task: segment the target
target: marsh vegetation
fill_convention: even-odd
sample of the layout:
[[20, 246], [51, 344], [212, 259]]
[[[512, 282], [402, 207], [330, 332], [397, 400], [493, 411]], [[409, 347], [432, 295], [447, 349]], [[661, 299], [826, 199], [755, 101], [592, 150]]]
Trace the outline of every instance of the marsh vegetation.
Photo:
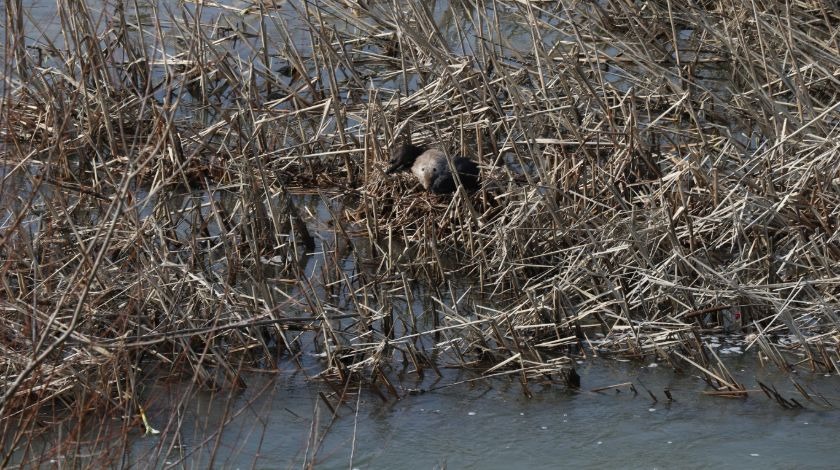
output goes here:
[[[468, 369], [476, 379], [514, 380], [528, 396], [534, 386], [585, 387], [573, 365], [590, 357], [656, 358], [675, 370], [704, 376], [708, 393], [738, 397], [763, 388], [770, 406], [831, 407], [835, 404], [800, 385], [794, 371], [838, 374], [840, 263], [840, 11], [826, 1], [765, 2], [571, 1], [456, 1], [174, 2], [58, 0], [53, 32], [33, 18], [23, 0], [6, 0], [0, 133], [2, 153], [0, 227], [0, 392], [4, 463], [50, 458], [26, 446], [58, 422], [68, 427], [65, 453], [85, 430], [119, 418], [118, 432], [92, 438], [90, 448], [116, 459], [143, 425], [163, 431], [160, 459], [167, 458], [179, 426], [177, 409], [197, 390], [234, 390], [249, 387], [248, 373], [297, 370], [326, 387], [320, 398], [333, 416], [348, 414], [361, 388], [387, 402], [442, 386], [442, 368]], [[409, 141], [469, 157], [480, 165], [480, 189], [440, 195], [425, 192], [411, 175], [386, 175], [393, 147]], [[743, 335], [765, 365], [791, 377], [790, 391], [737, 382], [704, 339], [710, 334]], [[144, 412], [150, 383], [163, 380], [189, 383], [176, 410], [151, 426]]]

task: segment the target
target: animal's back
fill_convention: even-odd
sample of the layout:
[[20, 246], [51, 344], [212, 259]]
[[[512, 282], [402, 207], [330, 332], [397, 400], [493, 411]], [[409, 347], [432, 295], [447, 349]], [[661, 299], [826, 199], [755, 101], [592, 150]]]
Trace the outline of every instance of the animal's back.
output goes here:
[[[453, 165], [458, 175], [458, 178], [466, 190], [475, 190], [479, 188], [478, 180], [479, 170], [477, 164], [468, 158], [462, 157], [458, 157], [453, 161]], [[450, 193], [455, 191], [456, 187], [455, 179], [449, 170], [448, 164], [446, 164], [445, 171], [441, 172], [431, 184], [431, 191], [438, 193]]]

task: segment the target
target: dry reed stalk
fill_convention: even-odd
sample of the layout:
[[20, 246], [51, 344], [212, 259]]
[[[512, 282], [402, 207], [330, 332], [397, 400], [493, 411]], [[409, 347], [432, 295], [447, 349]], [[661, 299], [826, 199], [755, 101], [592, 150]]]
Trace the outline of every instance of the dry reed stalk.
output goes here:
[[[723, 394], [747, 394], [698, 334], [753, 332], [761, 353], [782, 370], [837, 371], [840, 205], [840, 121], [838, 13], [815, 1], [784, 5], [737, 2], [727, 6], [653, 1], [645, 4], [496, 1], [451, 2], [432, 12], [422, 3], [323, 1], [279, 6], [258, 2], [243, 12], [208, 3], [142, 11], [121, 2], [96, 12], [84, 2], [58, 2], [59, 38], [32, 34], [20, 2], [9, 2], [0, 135], [3, 153], [1, 259], [2, 371], [3, 465], [27, 437], [38, 433], [37, 411], [64, 402], [68, 417], [96, 409], [143, 418], [152, 371], [186, 377], [202, 388], [247, 387], [246, 368], [304, 368], [308, 356], [318, 355], [318, 376], [334, 391], [323, 400], [335, 409], [352, 398], [348, 387], [364, 384], [383, 399], [405, 395], [394, 369], [400, 358], [418, 378], [451, 366], [519, 379], [526, 395], [533, 380], [571, 381], [570, 355], [577, 353], [639, 358], [657, 355], [676, 367], [693, 367]], [[412, 178], [384, 176], [384, 162], [401, 137], [469, 155], [481, 165], [482, 189], [443, 196], [424, 194]], [[316, 462], [322, 438], [314, 427], [307, 463]], [[780, 334], [795, 337], [795, 348], [778, 344]], [[174, 438], [157, 455], [163, 460], [175, 450]], [[769, 397], [788, 405], [779, 393], [762, 385]], [[166, 426], [167, 436], [176, 436], [179, 423]]]

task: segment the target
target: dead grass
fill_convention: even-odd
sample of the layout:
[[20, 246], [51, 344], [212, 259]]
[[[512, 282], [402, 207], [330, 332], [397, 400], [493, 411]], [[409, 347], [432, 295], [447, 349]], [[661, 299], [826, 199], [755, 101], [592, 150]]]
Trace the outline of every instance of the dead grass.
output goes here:
[[[5, 465], [42, 426], [38, 411], [57, 404], [68, 423], [92, 410], [128, 417], [125, 435], [143, 414], [143, 383], [166, 374], [209, 388], [247, 387], [246, 370], [302, 366], [311, 354], [322, 356], [317, 374], [335, 392], [321, 396], [333, 411], [362, 384], [386, 400], [407, 394], [395, 373], [400, 362], [419, 378], [453, 365], [518, 379], [527, 395], [533, 381], [575, 385], [569, 356], [657, 357], [679, 370], [695, 369], [719, 395], [742, 396], [747, 388], [736, 382], [699, 335], [710, 332], [747, 333], [762, 356], [785, 372], [798, 369], [837, 373], [840, 211], [840, 54], [837, 11], [818, 1], [699, 3], [456, 1], [430, 10], [426, 3], [320, 1], [312, 4], [258, 2], [243, 10], [205, 2], [166, 8], [112, 2], [99, 11], [84, 3], [58, 2], [59, 35], [39, 34], [19, 1], [7, 5], [2, 137], [2, 378]], [[428, 196], [408, 177], [389, 177], [382, 172], [393, 142], [408, 139], [470, 156], [480, 163], [483, 188], [472, 195]], [[779, 346], [779, 336], [793, 337], [792, 346]]]

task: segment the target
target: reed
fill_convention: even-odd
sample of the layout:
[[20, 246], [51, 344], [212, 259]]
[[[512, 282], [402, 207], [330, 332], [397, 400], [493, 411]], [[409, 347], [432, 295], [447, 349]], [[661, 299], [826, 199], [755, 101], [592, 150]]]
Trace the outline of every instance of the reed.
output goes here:
[[[838, 12], [823, 2], [550, 2], [467, 0], [444, 2], [253, 2], [244, 10], [210, 2], [172, 4], [60, 0], [55, 31], [42, 32], [19, 0], [6, 2], [3, 98], [0, 102], [2, 169], [0, 416], [4, 464], [39, 461], [87, 438], [101, 455], [119, 456], [132, 433], [145, 421], [152, 385], [170, 376], [189, 383], [178, 400], [183, 404], [200, 391], [248, 388], [249, 371], [300, 370], [326, 384], [321, 397], [334, 420], [365, 391], [388, 401], [416, 392], [400, 379], [442, 375], [440, 367], [464, 367], [480, 380], [503, 376], [520, 382], [526, 395], [532, 382], [576, 386], [573, 356], [658, 357], [678, 370], [695, 369], [719, 395], [746, 395], [706, 342], [704, 333], [750, 334], [763, 356], [783, 371], [839, 372], [837, 294], [840, 284], [840, 120]], [[448, 196], [426, 195], [410, 177], [384, 175], [390, 149], [399, 139], [432, 144], [480, 162], [482, 189]], [[82, 433], [94, 410], [97, 416], [123, 416], [122, 441]], [[156, 462], [177, 454], [178, 407], [168, 416]], [[71, 436], [52, 447], [32, 444], [52, 420], [62, 422]], [[787, 408], [801, 403], [759, 382], [762, 391]], [[305, 463], [316, 464], [319, 439], [315, 426]], [[212, 458], [219, 440], [205, 443]]]

